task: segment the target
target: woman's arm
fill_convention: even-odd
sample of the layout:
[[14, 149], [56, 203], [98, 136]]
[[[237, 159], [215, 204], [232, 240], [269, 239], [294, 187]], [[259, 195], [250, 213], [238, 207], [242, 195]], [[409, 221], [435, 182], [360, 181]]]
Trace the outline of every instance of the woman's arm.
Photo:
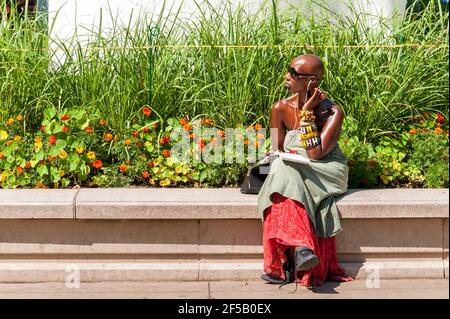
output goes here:
[[320, 135], [321, 143], [310, 149], [306, 150], [309, 158], [314, 160], [318, 160], [324, 157], [333, 150], [339, 138], [341, 131], [344, 115], [342, 111], [338, 105], [333, 105], [334, 114], [329, 117], [326, 122], [324, 126]]
[[[282, 106], [279, 101], [272, 106], [271, 117], [271, 128], [276, 130], [271, 130], [271, 140], [272, 150], [276, 151], [277, 150], [284, 151], [284, 141], [286, 132], [284, 125], [282, 121]], [[277, 147], [277, 149], [274, 148], [275, 144]]]

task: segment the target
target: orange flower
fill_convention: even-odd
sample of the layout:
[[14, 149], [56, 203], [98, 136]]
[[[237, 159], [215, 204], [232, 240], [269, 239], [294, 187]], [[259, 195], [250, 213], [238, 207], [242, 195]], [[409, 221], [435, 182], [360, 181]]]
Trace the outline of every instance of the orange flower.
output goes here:
[[3, 158], [4, 157], [4, 153], [2, 152], [0, 152], [0, 158]]
[[100, 169], [102, 166], [102, 161], [99, 159], [95, 160], [93, 163], [93, 167], [97, 169]]
[[28, 169], [31, 167], [31, 162], [30, 161], [26, 161], [25, 168]]
[[368, 166], [372, 168], [376, 166], [377, 162], [376, 160], [368, 160]]
[[23, 116], [19, 114], [16, 118], [17, 121], [22, 121], [23, 120]]
[[194, 139], [196, 136], [196, 134], [192, 133], [190, 133], [189, 136], [190, 139]]
[[48, 140], [50, 145], [54, 145], [56, 143], [57, 139], [55, 135], [51, 135]]
[[149, 177], [149, 174], [147, 170], [144, 170], [142, 174], [142, 176], [146, 179], [150, 178]]
[[443, 115], [439, 113], [438, 114], [437, 112], [436, 117], [437, 122], [442, 123], [446, 122], [445, 121], [445, 119]]
[[223, 139], [225, 135], [225, 132], [222, 130], [219, 130], [218, 132], [219, 136], [220, 134]]
[[414, 129], [412, 127], [409, 131], [409, 134], [414, 135], [418, 132]]
[[135, 131], [133, 131], [132, 134], [133, 137], [137, 138], [139, 136], [139, 132]]
[[248, 145], [249, 141], [247, 139], [245, 140], [244, 141], [244, 145]]
[[188, 123], [183, 126], [184, 130], [189, 131], [192, 127], [192, 125]]
[[150, 130], [150, 128], [148, 127], [144, 127], [143, 130], [144, 133], [148, 133]]
[[201, 120], [201, 125], [205, 125], [205, 126], [214, 124], [214, 120], [211, 118], [206, 118]]
[[17, 171], [19, 175], [23, 174], [23, 168], [21, 166], [17, 166]]
[[110, 133], [105, 133], [103, 138], [104, 138], [105, 141], [109, 141], [108, 142], [113, 140], [113, 135]]
[[104, 126], [108, 124], [108, 121], [105, 119], [100, 119], [99, 124], [102, 126]]
[[255, 147], [258, 148], [259, 148], [261, 143], [259, 141], [255, 141]]
[[158, 123], [154, 123], [153, 126], [154, 129], [156, 130], [158, 127]]
[[260, 124], [255, 124], [254, 129], [257, 130], [261, 129], [262, 127], [262, 125]]
[[154, 162], [155, 161], [151, 160], [148, 162], [148, 164], [150, 167], [154, 167], [155, 165], [154, 166]]
[[48, 155], [47, 159], [50, 161], [55, 160], [53, 159], [57, 158], [50, 155]]
[[48, 187], [44, 184], [41, 182], [37, 182], [36, 185], [36, 187], [41, 188], [47, 189]]
[[187, 124], [187, 119], [183, 117], [183, 119], [182, 117], [179, 121], [179, 124], [183, 126], [186, 124]]
[[65, 133], [69, 132], [70, 131], [70, 127], [69, 127], [65, 125], [62, 127], [62, 131]]
[[12, 125], [14, 122], [14, 118], [9, 118], [8, 120], [7, 118], [6, 125]]
[[151, 110], [148, 106], [144, 106], [143, 111], [142, 111], [145, 116], [150, 116], [152, 111]]
[[170, 137], [168, 136], [163, 136], [159, 141], [161, 145], [162, 145], [166, 144], [170, 142]]
[[171, 154], [169, 149], [168, 151], [167, 149], [165, 150], [163, 150], [162, 155], [165, 157], [170, 157]]
[[442, 134], [443, 132], [442, 128], [438, 127], [434, 129], [434, 133], [438, 134]]
[[68, 114], [64, 114], [61, 118], [62, 121], [66, 121], [70, 119], [71, 118]]
[[216, 144], [218, 142], [217, 138], [213, 137], [210, 142], [212, 144]]
[[119, 168], [120, 172], [124, 173], [128, 170], [128, 166], [124, 164], [121, 164]]
[[124, 145], [130, 145], [132, 143], [131, 139], [126, 139], [124, 143], [126, 144]]
[[89, 134], [93, 133], [94, 129], [92, 126], [88, 126], [83, 130], [88, 134]]

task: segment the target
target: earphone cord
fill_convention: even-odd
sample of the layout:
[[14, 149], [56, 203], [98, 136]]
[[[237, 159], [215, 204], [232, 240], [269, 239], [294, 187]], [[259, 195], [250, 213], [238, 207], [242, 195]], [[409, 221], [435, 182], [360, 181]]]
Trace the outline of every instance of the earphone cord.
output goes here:
[[[296, 109], [299, 109], [299, 107], [296, 107], [294, 110], [294, 114], [295, 118], [294, 129], [292, 130], [296, 130], [300, 128], [301, 126], [299, 121], [298, 128], [295, 127], [295, 125], [297, 122], [297, 116]], [[306, 103], [308, 96], [309, 89], [311, 82], [310, 80], [308, 83], [307, 89], [305, 95], [305, 101], [304, 99], [305, 103]]]

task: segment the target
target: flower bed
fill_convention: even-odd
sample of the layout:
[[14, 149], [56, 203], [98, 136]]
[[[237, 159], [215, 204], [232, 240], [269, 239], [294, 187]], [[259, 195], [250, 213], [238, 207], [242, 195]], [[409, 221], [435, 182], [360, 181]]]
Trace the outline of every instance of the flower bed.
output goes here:
[[[216, 128], [214, 136], [206, 135], [207, 129], [214, 128], [214, 120], [210, 118], [170, 118], [166, 121], [156, 116], [150, 106], [144, 106], [128, 121], [125, 133], [119, 134], [97, 113], [75, 108], [58, 113], [54, 108], [46, 108], [40, 129], [34, 132], [26, 132], [25, 117], [20, 115], [7, 119], [0, 127], [0, 183], [3, 188], [30, 187], [49, 188], [71, 187], [78, 185], [93, 187], [120, 187], [133, 185], [194, 187], [209, 186], [238, 186], [253, 154], [262, 156], [270, 147], [270, 139], [257, 131], [263, 128], [260, 124], [248, 126], [235, 136], [231, 144], [225, 144], [224, 151], [220, 150], [220, 159], [226, 154], [231, 155], [231, 161], [209, 162], [193, 160], [196, 154], [201, 154], [212, 146], [224, 143], [227, 137], [224, 130]], [[409, 132], [396, 132], [383, 136], [377, 146], [361, 141], [355, 133], [358, 129], [358, 123], [351, 115], [345, 118], [339, 144], [349, 158], [349, 188], [384, 187], [448, 187], [448, 121], [439, 112], [433, 115], [427, 113], [412, 118]], [[171, 140], [171, 133], [176, 129], [184, 131], [189, 140], [188, 162], [171, 155], [172, 147], [182, 139]], [[238, 143], [245, 145], [243, 152], [233, 151]], [[195, 125], [201, 127], [201, 131], [195, 131]]]

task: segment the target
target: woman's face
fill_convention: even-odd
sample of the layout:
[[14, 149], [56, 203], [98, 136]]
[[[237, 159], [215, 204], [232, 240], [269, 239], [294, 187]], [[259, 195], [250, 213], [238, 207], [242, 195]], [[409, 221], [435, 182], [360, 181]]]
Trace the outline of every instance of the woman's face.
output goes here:
[[292, 93], [304, 93], [308, 87], [308, 83], [311, 82], [309, 85], [309, 90], [313, 89], [316, 82], [314, 79], [316, 79], [314, 74], [302, 72], [301, 67], [296, 66], [291, 62], [288, 67], [288, 71], [285, 77], [285, 87]]

